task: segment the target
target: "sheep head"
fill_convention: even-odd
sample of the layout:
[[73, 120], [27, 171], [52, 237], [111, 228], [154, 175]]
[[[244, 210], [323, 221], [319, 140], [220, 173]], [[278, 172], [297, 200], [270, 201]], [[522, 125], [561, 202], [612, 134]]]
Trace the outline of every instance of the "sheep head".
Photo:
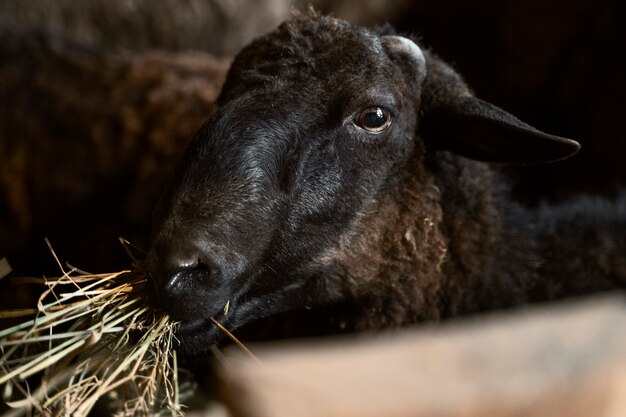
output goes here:
[[[447, 149], [476, 159], [512, 162], [536, 162], [563, 158], [578, 150], [575, 142], [542, 133], [526, 125], [496, 107], [476, 99], [454, 71], [406, 37], [358, 27], [336, 18], [298, 15], [273, 32], [253, 42], [236, 56], [219, 99], [219, 107], [189, 144], [173, 178], [155, 212], [152, 243], [146, 264], [161, 304], [181, 325], [178, 335], [182, 351], [197, 352], [207, 349], [220, 335], [210, 321], [211, 316], [232, 330], [257, 319], [296, 309], [317, 308], [378, 291], [374, 278], [384, 267], [384, 254], [374, 253], [370, 243], [380, 234], [393, 233], [404, 210], [402, 200], [407, 195], [428, 196], [429, 173], [422, 162], [427, 154]], [[426, 248], [417, 248], [425, 263], [435, 262]], [[374, 263], [348, 256], [349, 252], [378, 260]]]

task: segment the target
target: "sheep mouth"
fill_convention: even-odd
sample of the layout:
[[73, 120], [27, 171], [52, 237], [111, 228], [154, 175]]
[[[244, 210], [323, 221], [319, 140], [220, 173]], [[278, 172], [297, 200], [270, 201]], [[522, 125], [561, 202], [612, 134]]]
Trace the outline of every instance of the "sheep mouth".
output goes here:
[[251, 279], [235, 294], [225, 306], [220, 309], [191, 320], [178, 322], [175, 332], [175, 336], [177, 344], [177, 349], [182, 355], [194, 356], [206, 353], [212, 346], [224, 343], [229, 336], [212, 321], [214, 320], [230, 332], [236, 334], [241, 330], [247, 335], [257, 339], [254, 329], [257, 323], [289, 311], [297, 307], [293, 301], [299, 299], [295, 296], [301, 288], [303, 283], [294, 283], [284, 286], [281, 290], [268, 293], [264, 291], [256, 292], [250, 286], [255, 281]]
[[191, 321], [179, 322], [176, 327], [174, 335], [177, 349], [181, 354], [191, 356], [205, 352], [211, 348], [211, 346], [218, 344], [224, 339], [225, 334], [210, 320], [213, 318], [229, 330], [234, 330], [234, 325], [221, 314], [216, 317], [211, 316]]
[[214, 314], [193, 320], [180, 322], [177, 324], [174, 335], [177, 343], [177, 349], [181, 354], [192, 356], [204, 353], [210, 349], [213, 345], [219, 345], [227, 339], [228, 335], [213, 322], [213, 319], [230, 332], [234, 332], [243, 326], [253, 321], [263, 317], [255, 313], [262, 300], [248, 299], [245, 304], [236, 305], [232, 301], [228, 307]]

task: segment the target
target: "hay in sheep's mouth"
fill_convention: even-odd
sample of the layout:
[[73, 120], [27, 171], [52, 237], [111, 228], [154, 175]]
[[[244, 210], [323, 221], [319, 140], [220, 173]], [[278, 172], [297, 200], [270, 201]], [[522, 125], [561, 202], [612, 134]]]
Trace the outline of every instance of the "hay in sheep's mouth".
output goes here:
[[33, 279], [47, 286], [35, 309], [0, 312], [0, 319], [32, 315], [31, 319], [0, 332], [0, 384], [5, 402], [20, 414], [33, 413], [45, 416], [85, 416], [100, 398], [107, 398], [113, 414], [121, 416], [154, 415], [181, 415], [181, 409], [176, 352], [173, 348], [175, 324], [164, 314], [154, 309], [147, 304], [146, 276], [139, 270], [96, 275], [68, 273], [57, 279]]

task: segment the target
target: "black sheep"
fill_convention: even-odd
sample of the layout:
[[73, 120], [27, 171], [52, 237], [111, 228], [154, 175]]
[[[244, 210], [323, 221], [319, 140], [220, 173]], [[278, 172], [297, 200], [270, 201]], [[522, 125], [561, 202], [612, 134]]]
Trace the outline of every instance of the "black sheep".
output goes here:
[[589, 199], [531, 212], [511, 202], [494, 168], [485, 162], [536, 163], [555, 161], [572, 155], [580, 148], [576, 142], [540, 132], [494, 106], [476, 98], [455, 70], [407, 38], [396, 36], [390, 28], [369, 30], [338, 19], [311, 14], [298, 15], [242, 50], [233, 63], [218, 102], [218, 111], [206, 122], [189, 145], [155, 213], [152, 245], [146, 263], [161, 306], [182, 323], [178, 333], [182, 351], [201, 352], [219, 338], [219, 331], [210, 321], [211, 316], [232, 330], [270, 316], [288, 334], [377, 329], [610, 288], [625, 284], [626, 258], [620, 255], [626, 248], [626, 202], [610, 205]]
[[44, 236], [49, 238], [60, 255], [88, 270], [99, 270], [127, 266], [128, 257], [115, 242], [117, 236], [147, 242], [150, 214], [186, 143], [214, 108], [229, 62], [196, 52], [173, 53], [164, 51], [104, 53], [43, 32], [16, 32], [0, 28], [0, 180], [0, 258], [6, 256], [21, 274], [59, 273], [56, 265], [46, 271], [44, 260], [53, 260], [43, 242]]

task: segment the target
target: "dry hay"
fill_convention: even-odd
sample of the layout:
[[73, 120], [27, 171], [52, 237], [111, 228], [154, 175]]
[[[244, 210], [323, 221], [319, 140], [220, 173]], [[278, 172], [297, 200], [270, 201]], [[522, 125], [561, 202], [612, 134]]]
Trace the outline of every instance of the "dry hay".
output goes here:
[[0, 312], [0, 318], [33, 317], [22, 323], [0, 331], [0, 384], [3, 388], [3, 399], [13, 410], [13, 415], [72, 416], [86, 416], [98, 401], [106, 402], [112, 414], [119, 416], [164, 415], [181, 415], [181, 392], [193, 392], [191, 381], [179, 385], [176, 352], [173, 348], [175, 324], [163, 313], [151, 307], [147, 301], [146, 276], [138, 269], [107, 274], [84, 274], [74, 268], [55, 279], [27, 279], [31, 282], [44, 284], [45, 288], [35, 309]]

